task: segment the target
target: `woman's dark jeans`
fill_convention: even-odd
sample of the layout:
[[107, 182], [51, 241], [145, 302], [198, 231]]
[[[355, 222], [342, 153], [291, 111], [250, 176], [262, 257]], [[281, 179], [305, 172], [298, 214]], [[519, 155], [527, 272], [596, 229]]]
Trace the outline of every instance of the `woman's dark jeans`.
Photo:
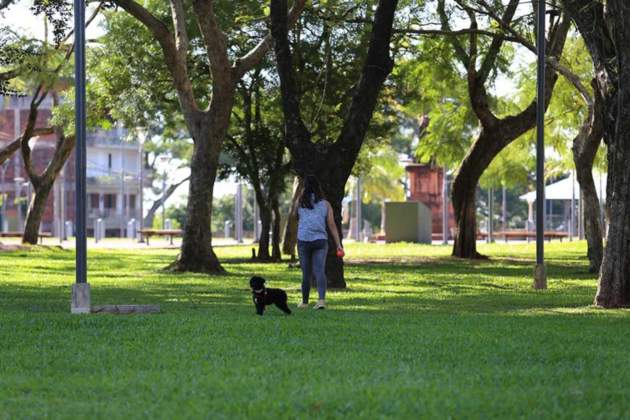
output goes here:
[[327, 281], [325, 271], [326, 257], [328, 249], [328, 240], [322, 239], [313, 241], [298, 241], [298, 252], [302, 273], [302, 303], [308, 303], [311, 285], [310, 280], [313, 275], [315, 276], [319, 297], [320, 300], [324, 300], [326, 291]]

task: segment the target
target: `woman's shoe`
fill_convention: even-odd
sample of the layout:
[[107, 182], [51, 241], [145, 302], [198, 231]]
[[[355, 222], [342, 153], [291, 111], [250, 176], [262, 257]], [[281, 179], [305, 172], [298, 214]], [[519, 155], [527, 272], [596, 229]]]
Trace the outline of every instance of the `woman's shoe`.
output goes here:
[[325, 309], [326, 305], [324, 300], [320, 300], [314, 305], [313, 309], [317, 310], [321, 309]]
[[305, 309], [309, 307], [308, 303], [299, 303], [297, 306], [298, 309]]

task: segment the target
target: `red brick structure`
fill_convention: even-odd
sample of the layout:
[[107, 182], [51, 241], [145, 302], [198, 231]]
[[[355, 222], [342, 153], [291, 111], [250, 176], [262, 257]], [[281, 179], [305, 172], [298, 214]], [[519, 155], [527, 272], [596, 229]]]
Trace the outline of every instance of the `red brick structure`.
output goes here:
[[[443, 181], [444, 172], [442, 168], [428, 165], [412, 163], [405, 166], [407, 172], [409, 188], [408, 201], [418, 201], [423, 203], [431, 210], [432, 216], [432, 234], [440, 239], [442, 235], [442, 221], [443, 201], [442, 197]], [[448, 225], [451, 233], [455, 227], [455, 221], [453, 208], [449, 200], [448, 211]]]

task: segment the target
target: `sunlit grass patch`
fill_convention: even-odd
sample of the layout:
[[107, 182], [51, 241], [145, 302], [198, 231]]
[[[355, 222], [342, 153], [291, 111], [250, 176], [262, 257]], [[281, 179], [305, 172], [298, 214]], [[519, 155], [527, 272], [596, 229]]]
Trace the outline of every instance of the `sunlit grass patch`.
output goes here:
[[247, 281], [253, 273], [265, 276], [271, 287], [285, 288], [293, 307], [299, 301], [301, 272], [286, 263], [258, 264], [248, 261], [252, 247], [218, 247], [217, 252], [228, 272], [224, 277], [198, 274], [173, 275], [162, 270], [176, 255], [176, 250], [90, 250], [89, 276], [94, 304], [121, 303], [158, 303], [163, 308], [161, 314], [126, 316], [101, 315], [73, 316], [69, 314], [70, 286], [74, 280], [74, 254], [68, 251], [41, 248], [0, 254], [0, 397], [0, 418], [53, 417], [260, 418], [337, 418], [445, 418], [563, 418], [624, 417], [630, 408], [630, 400], [620, 393], [630, 372], [628, 310], [605, 311], [591, 306], [596, 286], [595, 276], [588, 274], [584, 242], [546, 244], [550, 289], [533, 291], [534, 244], [480, 244], [480, 251], [491, 256], [487, 261], [463, 261], [450, 257], [450, 247], [407, 244], [386, 245], [348, 244], [345, 270], [348, 290], [328, 292], [329, 307], [326, 311], [296, 310], [290, 318], [271, 307], [263, 318], [255, 316]]

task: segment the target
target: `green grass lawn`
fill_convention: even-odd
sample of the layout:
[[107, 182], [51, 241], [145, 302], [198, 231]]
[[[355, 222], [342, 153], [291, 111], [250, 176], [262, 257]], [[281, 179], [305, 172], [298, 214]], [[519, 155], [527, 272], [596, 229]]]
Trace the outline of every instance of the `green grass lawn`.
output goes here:
[[514, 418], [617, 418], [630, 416], [630, 393], [625, 386], [630, 374], [630, 312], [604, 311], [590, 307], [596, 288], [595, 276], [587, 274], [584, 243], [547, 244], [549, 290], [540, 293], [531, 289], [534, 245], [482, 245], [480, 251], [491, 255], [491, 261], [469, 262], [451, 259], [449, 247], [412, 245], [349, 245], [346, 270], [348, 290], [329, 292], [329, 310], [316, 312], [308, 309], [288, 317], [271, 307], [263, 318], [255, 316], [247, 281], [254, 272], [268, 278], [268, 286], [286, 288], [292, 305], [298, 302], [300, 273], [285, 263], [260, 265], [246, 262], [250, 247], [219, 248], [218, 252], [229, 272], [228, 276], [170, 275], [157, 271], [173, 259], [175, 252], [162, 250], [90, 251], [89, 269], [93, 304], [160, 303], [163, 312], [155, 315], [69, 315], [69, 302], [74, 273], [73, 252], [51, 249], [0, 253], [0, 418], [247, 418]]

